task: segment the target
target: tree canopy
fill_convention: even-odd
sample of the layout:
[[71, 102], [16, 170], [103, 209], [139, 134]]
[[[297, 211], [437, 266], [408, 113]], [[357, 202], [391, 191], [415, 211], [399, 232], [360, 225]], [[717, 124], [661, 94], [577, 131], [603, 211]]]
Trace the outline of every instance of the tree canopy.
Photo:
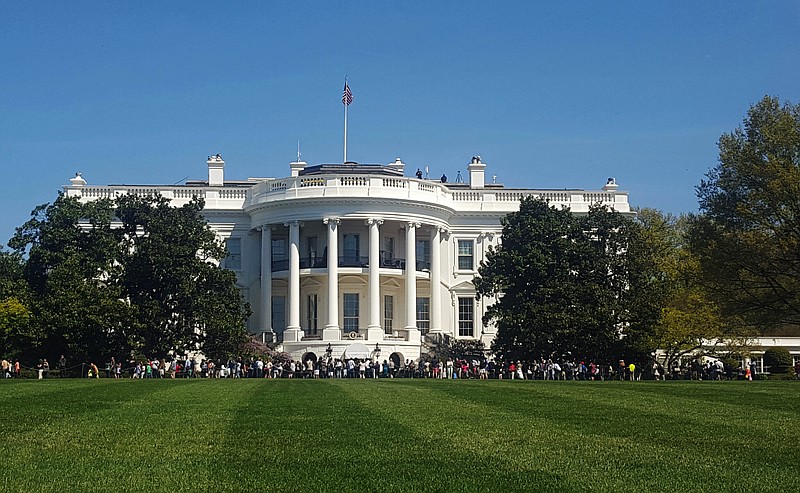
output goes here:
[[766, 97], [750, 108], [742, 126], [721, 136], [719, 143], [719, 161], [697, 188], [701, 215], [694, 218], [690, 233], [690, 246], [699, 263], [704, 284], [726, 313], [742, 317], [754, 327], [800, 324], [800, 198], [800, 105], [782, 104], [777, 98]]
[[84, 203], [62, 195], [53, 203], [35, 208], [30, 220], [19, 228], [9, 244], [19, 255], [28, 254], [22, 272], [31, 292], [31, 323], [37, 330], [38, 351], [49, 356], [65, 353], [76, 359], [102, 360], [135, 352], [161, 358], [171, 351], [179, 353], [200, 350], [213, 357], [231, 354], [247, 340], [245, 325], [249, 310], [235, 284], [235, 274], [218, 267], [215, 261], [226, 255], [224, 247], [207, 226], [202, 216], [203, 201], [196, 199], [181, 207], [171, 207], [168, 200], [161, 197], [122, 196], [113, 201], [105, 200]]
[[540, 199], [524, 198], [518, 211], [503, 218], [502, 244], [488, 253], [475, 280], [478, 296], [493, 298], [483, 322], [497, 324], [497, 335], [492, 347], [496, 352], [515, 357], [575, 356], [584, 359], [609, 360], [616, 357], [640, 357], [646, 350], [647, 335], [659, 316], [660, 299], [653, 287], [655, 279], [652, 248], [636, 223], [629, 218], [601, 206], [593, 206], [587, 215], [572, 214], [568, 209], [557, 209]]

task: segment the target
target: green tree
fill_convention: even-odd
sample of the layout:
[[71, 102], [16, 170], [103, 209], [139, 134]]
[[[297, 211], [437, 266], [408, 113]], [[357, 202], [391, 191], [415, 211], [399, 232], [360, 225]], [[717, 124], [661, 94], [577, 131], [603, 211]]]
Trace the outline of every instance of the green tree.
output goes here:
[[132, 343], [136, 350], [160, 357], [171, 351], [181, 352], [203, 350], [209, 357], [223, 357], [235, 352], [247, 341], [246, 321], [251, 313], [235, 284], [234, 274], [217, 266], [216, 260], [225, 257], [227, 253], [224, 246], [210, 229], [202, 216], [203, 201], [196, 198], [180, 208], [171, 207], [167, 199], [160, 196], [141, 197], [130, 195], [117, 198], [115, 213], [123, 225], [115, 231], [123, 247], [120, 259], [121, 273], [117, 281], [133, 309], [135, 337]]
[[629, 218], [600, 206], [592, 207], [587, 215], [574, 215], [567, 209], [557, 209], [538, 199], [526, 198], [521, 201], [520, 209], [502, 219], [503, 229], [503, 244], [489, 251], [474, 282], [479, 296], [494, 298], [484, 318], [484, 323], [496, 323], [497, 335], [493, 345], [494, 351], [516, 358], [571, 355], [581, 358], [605, 360], [624, 355], [639, 356], [645, 347], [646, 335], [657, 316], [659, 306], [645, 290], [652, 277], [648, 244], [640, 233], [640, 228]]
[[23, 272], [31, 292], [31, 333], [38, 353], [29, 353], [28, 358], [44, 356], [55, 359], [60, 353], [66, 353], [74, 359], [102, 361], [125, 348], [125, 304], [120, 301], [121, 293], [109, 283], [118, 270], [115, 260], [120, 253], [111, 228], [113, 211], [111, 202], [106, 200], [85, 203], [60, 195], [54, 203], [40, 206], [33, 211], [32, 218], [19, 228], [9, 243], [19, 254], [28, 253]]
[[770, 347], [764, 353], [764, 364], [768, 367], [771, 374], [777, 376], [787, 376], [793, 374], [792, 362], [792, 358], [788, 349], [784, 347]]
[[0, 355], [7, 357], [16, 357], [22, 349], [30, 346], [33, 340], [30, 330], [30, 294], [23, 275], [24, 262], [20, 254], [0, 248]]
[[643, 234], [651, 245], [656, 269], [656, 278], [661, 286], [663, 295], [660, 314], [648, 344], [651, 348], [660, 350], [661, 356], [660, 360], [666, 368], [670, 368], [676, 360], [686, 355], [700, 352], [724, 332], [723, 322], [718, 307], [708, 296], [704, 289], [697, 281], [698, 263], [686, 246], [687, 216], [676, 217], [651, 209], [644, 209], [637, 212], [637, 220], [642, 226]]
[[484, 357], [486, 348], [483, 342], [479, 340], [463, 339], [459, 339], [451, 337], [445, 335], [433, 345], [429, 354], [424, 355], [427, 359], [436, 358], [442, 361], [461, 359], [471, 359], [475, 358], [480, 359]]
[[245, 324], [249, 311], [236, 287], [234, 274], [217, 267], [216, 260], [225, 256], [226, 251], [202, 218], [203, 201], [195, 200], [180, 208], [171, 207], [163, 197], [124, 196], [113, 202], [105, 200], [84, 203], [60, 195], [56, 202], [36, 208], [30, 220], [20, 227], [10, 243], [17, 255], [28, 254], [22, 270], [31, 292], [31, 319], [38, 356], [56, 357], [64, 352], [74, 359], [101, 362], [133, 352], [161, 358], [171, 351], [182, 352], [200, 350], [213, 357], [222, 357], [236, 351], [246, 340]]
[[15, 357], [19, 352], [22, 347], [26, 345], [30, 318], [30, 313], [27, 307], [18, 299], [14, 297], [0, 299], [0, 355], [9, 358]]
[[701, 215], [692, 220], [690, 247], [698, 259], [704, 284], [712, 296], [728, 314], [740, 316], [754, 327], [800, 324], [800, 199], [800, 105], [782, 104], [777, 98], [766, 97], [750, 108], [742, 127], [723, 135], [719, 141], [719, 161], [697, 188]]

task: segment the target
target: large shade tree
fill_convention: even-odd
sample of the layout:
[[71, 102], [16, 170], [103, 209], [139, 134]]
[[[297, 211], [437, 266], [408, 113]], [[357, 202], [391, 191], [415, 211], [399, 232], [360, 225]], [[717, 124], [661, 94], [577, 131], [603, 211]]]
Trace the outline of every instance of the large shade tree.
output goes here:
[[114, 262], [120, 255], [111, 228], [113, 214], [112, 203], [106, 200], [84, 203], [62, 196], [53, 203], [40, 206], [33, 211], [31, 219], [19, 228], [8, 244], [19, 254], [28, 253], [23, 273], [31, 292], [31, 323], [37, 353], [28, 356], [54, 358], [63, 353], [80, 360], [100, 360], [125, 349], [124, 325], [126, 306], [120, 301], [121, 293], [107, 282], [118, 272]]
[[697, 188], [701, 214], [694, 219], [691, 229], [690, 245], [699, 262], [705, 285], [727, 314], [739, 316], [756, 327], [800, 324], [800, 105], [782, 104], [777, 98], [766, 97], [750, 108], [742, 126], [721, 136], [719, 143], [719, 161]]
[[25, 348], [30, 346], [33, 338], [30, 332], [30, 294], [23, 276], [23, 259], [19, 254], [0, 248], [0, 355], [11, 358], [16, 357]]
[[653, 272], [651, 248], [633, 220], [602, 206], [592, 207], [587, 215], [574, 215], [567, 209], [556, 209], [543, 200], [527, 198], [521, 201], [520, 210], [503, 218], [502, 244], [488, 253], [480, 268], [475, 284], [478, 295], [493, 299], [484, 318], [484, 323], [493, 323], [498, 327], [492, 350], [513, 357], [574, 357], [603, 360], [619, 357], [641, 358], [647, 351], [647, 336], [657, 319], [660, 299], [655, 288], [658, 284]]
[[236, 351], [246, 339], [245, 323], [250, 311], [236, 286], [233, 273], [219, 268], [215, 260], [225, 256], [225, 249], [207, 226], [202, 216], [203, 201], [195, 200], [179, 208], [171, 207], [163, 197], [122, 196], [114, 201], [104, 200], [84, 203], [62, 195], [54, 203], [37, 208], [28, 222], [18, 229], [10, 244], [19, 253], [27, 253], [24, 275], [31, 288], [34, 308], [31, 324], [38, 328], [40, 352], [50, 357], [64, 352], [76, 359], [102, 361], [113, 356], [128, 356], [132, 351], [161, 358], [171, 351], [181, 353], [192, 350], [204, 350], [209, 356], [220, 357]]
[[724, 347], [730, 349], [732, 340], [744, 342], [737, 331], [741, 326], [735, 318], [724, 318], [717, 303], [711, 298], [698, 277], [700, 272], [698, 261], [687, 246], [687, 231], [690, 217], [684, 215], [677, 217], [651, 209], [644, 209], [637, 212], [637, 222], [641, 224], [643, 233], [649, 237], [649, 243], [654, 246], [655, 262], [659, 278], [663, 280], [664, 298], [660, 316], [650, 339], [650, 346], [659, 350], [659, 360], [666, 368], [670, 368], [682, 358], [688, 355], [695, 357], [705, 354], [716, 354], [718, 348]]
[[235, 285], [235, 274], [218, 267], [215, 260], [226, 257], [225, 247], [208, 227], [202, 216], [203, 201], [196, 199], [179, 208], [172, 207], [167, 199], [160, 196], [141, 197], [130, 195], [117, 198], [116, 213], [123, 225], [116, 230], [125, 253], [120, 260], [122, 275], [118, 277], [118, 282], [134, 310], [135, 335], [131, 344], [147, 353], [161, 356], [172, 350], [183, 351], [202, 349], [208, 356], [221, 357], [231, 353], [247, 341], [245, 322], [250, 313]]

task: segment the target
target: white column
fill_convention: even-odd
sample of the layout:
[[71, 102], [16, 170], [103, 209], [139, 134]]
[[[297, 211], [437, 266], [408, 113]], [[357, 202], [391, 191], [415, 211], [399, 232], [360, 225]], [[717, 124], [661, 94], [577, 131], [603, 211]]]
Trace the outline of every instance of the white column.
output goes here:
[[284, 342], [297, 342], [301, 340], [302, 334], [300, 323], [300, 305], [299, 244], [299, 221], [292, 221], [287, 224], [289, 228], [289, 289], [288, 320], [287, 329], [284, 335]]
[[[483, 323], [483, 316], [485, 311], [486, 303], [485, 298], [481, 297], [476, 300], [476, 307], [474, 319], [475, 333], [474, 332], [475, 337], [482, 340], [488, 337], [489, 341], [483, 340], [484, 343], [488, 344], [494, 336], [493, 334], [487, 336], [486, 329]], [[495, 232], [482, 232], [480, 236], [481, 244], [481, 254], [476, 260], [476, 265], [479, 265], [480, 261], [486, 259], [487, 254], [495, 236]], [[479, 336], [477, 329], [480, 328], [480, 334]]]
[[371, 341], [374, 340], [378, 341], [383, 340], [383, 333], [380, 322], [380, 268], [379, 247], [380, 243], [379, 236], [379, 227], [384, 221], [376, 219], [369, 219], [365, 222], [369, 227], [369, 282], [368, 286], [369, 292], [369, 320], [367, 329], [367, 339]]
[[272, 238], [270, 225], [263, 225], [261, 228], [261, 290], [259, 327], [262, 332], [268, 334], [264, 337], [271, 342], [273, 336], [273, 332], [271, 323], [272, 285], [272, 261], [271, 244]]
[[328, 233], [327, 260], [328, 278], [327, 321], [323, 331], [323, 341], [337, 341], [341, 339], [341, 334], [338, 322], [338, 225], [341, 221], [337, 218], [326, 218], [323, 222], [327, 225]]
[[405, 265], [406, 287], [405, 293], [406, 297], [406, 329], [408, 341], [413, 342], [419, 342], [420, 338], [420, 333], [416, 326], [416, 255], [416, 229], [420, 225], [417, 223], [409, 222], [406, 226], [406, 256]]
[[441, 243], [440, 245], [441, 232], [439, 226], [434, 226], [431, 235], [431, 257], [430, 280], [430, 333], [441, 333], [441, 328]]

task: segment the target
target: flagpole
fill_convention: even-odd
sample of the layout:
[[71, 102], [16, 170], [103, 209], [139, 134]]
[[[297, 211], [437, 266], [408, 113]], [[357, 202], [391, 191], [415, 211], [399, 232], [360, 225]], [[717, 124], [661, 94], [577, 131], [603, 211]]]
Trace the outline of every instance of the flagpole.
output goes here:
[[353, 98], [347, 82], [347, 77], [345, 77], [345, 82], [342, 97], [342, 102], [344, 106], [344, 150], [343, 163], [347, 163], [347, 125], [348, 107], [351, 103]]

